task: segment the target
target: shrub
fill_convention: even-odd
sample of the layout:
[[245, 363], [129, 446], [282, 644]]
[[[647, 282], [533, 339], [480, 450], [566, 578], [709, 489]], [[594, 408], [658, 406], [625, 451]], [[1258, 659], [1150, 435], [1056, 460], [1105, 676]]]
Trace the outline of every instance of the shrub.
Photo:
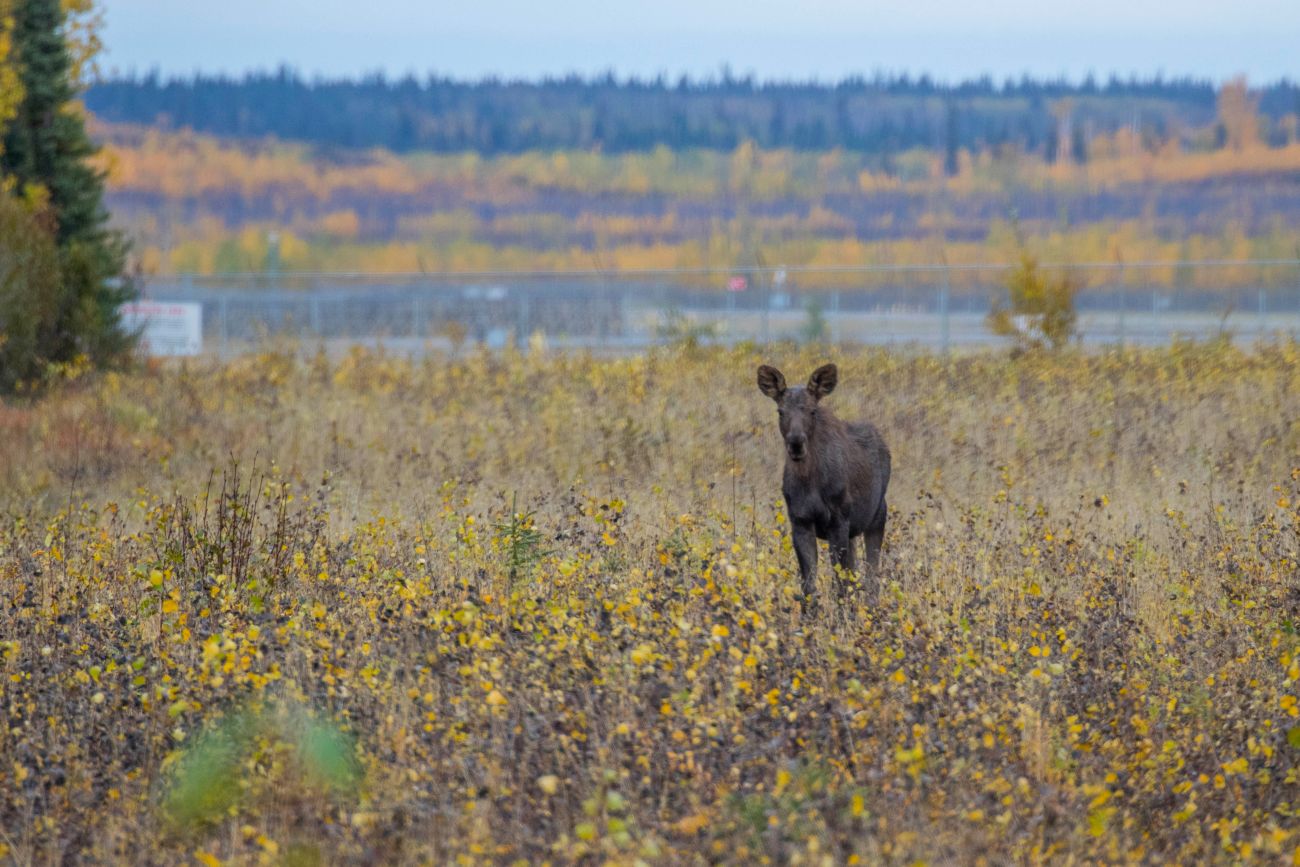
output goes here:
[[1076, 333], [1077, 316], [1074, 301], [1079, 285], [1078, 280], [1068, 273], [1054, 276], [1044, 274], [1036, 258], [1031, 253], [1022, 250], [1019, 263], [1011, 272], [1008, 282], [1008, 299], [1006, 303], [996, 302], [988, 317], [989, 328], [996, 334], [1014, 338], [1019, 350], [1039, 349], [1045, 347], [1056, 349], [1067, 343]]
[[826, 341], [830, 335], [829, 323], [824, 313], [823, 304], [820, 298], [813, 296], [808, 301], [805, 308], [806, 318], [800, 330], [800, 338], [803, 343], [820, 343]]
[[131, 285], [104, 280], [100, 250], [94, 245], [75, 240], [60, 248], [44, 220], [19, 199], [0, 193], [0, 393], [30, 393], [38, 388], [56, 366], [90, 362], [105, 364], [125, 357], [135, 338], [121, 327], [119, 306], [133, 296]]
[[716, 324], [696, 322], [680, 310], [673, 308], [665, 312], [656, 328], [656, 336], [662, 341], [677, 349], [692, 351], [697, 350], [707, 343], [717, 339], [719, 332]]
[[16, 199], [0, 194], [0, 392], [14, 392], [30, 386], [38, 380], [51, 360], [51, 348], [65, 338], [60, 332], [61, 311], [66, 305], [66, 296], [60, 276], [59, 259], [53, 236]]
[[[77, 108], [79, 67], [88, 59], [79, 48], [76, 58], [68, 43], [70, 25], [67, 12], [59, 0], [26, 0], [16, 4], [0, 2], [9, 78], [0, 109], [0, 197], [12, 191], [26, 203], [26, 215], [15, 200], [4, 203], [5, 307], [1, 314], [8, 338], [0, 386], [9, 390], [33, 383], [36, 374], [53, 366], [110, 365], [123, 359], [134, 340], [122, 330], [118, 309], [136, 293], [126, 273], [127, 242], [121, 232], [111, 228], [103, 200], [105, 172], [91, 163], [98, 150], [85, 129], [84, 116]], [[90, 13], [93, 4], [74, 3], [74, 13]], [[39, 262], [39, 273], [26, 273]], [[39, 237], [47, 225], [50, 238]]]

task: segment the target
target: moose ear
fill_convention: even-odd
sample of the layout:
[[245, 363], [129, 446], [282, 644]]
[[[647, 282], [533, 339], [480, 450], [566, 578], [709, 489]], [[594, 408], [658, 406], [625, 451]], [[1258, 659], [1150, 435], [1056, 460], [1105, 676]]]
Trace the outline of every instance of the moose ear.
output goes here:
[[782, 373], [776, 368], [766, 365], [762, 365], [757, 370], [757, 384], [761, 392], [775, 401], [779, 401], [786, 391], [786, 381]]
[[835, 364], [829, 363], [820, 367], [811, 375], [807, 387], [808, 392], [815, 398], [819, 400], [833, 391], [838, 383], [838, 371]]

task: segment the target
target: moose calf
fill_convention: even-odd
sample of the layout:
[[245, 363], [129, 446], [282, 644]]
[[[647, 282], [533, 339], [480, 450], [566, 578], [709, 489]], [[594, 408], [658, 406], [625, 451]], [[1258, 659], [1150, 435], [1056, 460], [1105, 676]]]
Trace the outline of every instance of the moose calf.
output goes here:
[[782, 372], [766, 364], [757, 368], [757, 387], [777, 404], [780, 429], [786, 448], [783, 486], [801, 578], [801, 587], [806, 607], [814, 604], [817, 563], [817, 539], [828, 539], [833, 564], [848, 573], [857, 570], [853, 539], [864, 535], [868, 580], [875, 581], [887, 515], [886, 493], [891, 471], [891, 455], [878, 429], [869, 422], [845, 423], [819, 402], [837, 386], [838, 374], [835, 364], [825, 364], [812, 373], [807, 385], [788, 388]]

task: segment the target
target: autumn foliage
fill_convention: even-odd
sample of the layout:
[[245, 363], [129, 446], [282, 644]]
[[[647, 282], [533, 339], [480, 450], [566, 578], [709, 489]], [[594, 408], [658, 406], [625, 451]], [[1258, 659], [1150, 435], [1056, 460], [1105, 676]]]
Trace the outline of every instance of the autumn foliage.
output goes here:
[[[1053, 106], [1060, 139], [1078, 139], [1081, 160], [1009, 144], [943, 150], [915, 147], [889, 156], [847, 150], [762, 147], [744, 138], [728, 149], [536, 150], [513, 153], [435, 153], [350, 150], [275, 139], [233, 140], [181, 130], [99, 124], [114, 211], [136, 241], [142, 267], [150, 273], [286, 270], [412, 272], [735, 267], [767, 262], [806, 266], [1014, 262], [1018, 252], [1010, 226], [1017, 220], [1045, 262], [1107, 262], [1119, 247], [1130, 262], [1295, 258], [1295, 213], [1300, 212], [1300, 145], [1291, 114], [1266, 123], [1253, 90], [1236, 80], [1225, 85], [1204, 127], [1157, 129], [1130, 124], [1093, 131], [1073, 121], [1080, 108], [1067, 100]], [[1216, 278], [1247, 286], [1255, 277], [1219, 272]], [[278, 255], [269, 256], [268, 234], [278, 237]]]
[[1070, 273], [1045, 274], [1036, 257], [1027, 250], [1021, 250], [1018, 264], [1009, 273], [1006, 300], [996, 299], [987, 320], [993, 333], [1013, 338], [1018, 349], [1060, 348], [1075, 336], [1077, 317], [1074, 300], [1080, 284]]

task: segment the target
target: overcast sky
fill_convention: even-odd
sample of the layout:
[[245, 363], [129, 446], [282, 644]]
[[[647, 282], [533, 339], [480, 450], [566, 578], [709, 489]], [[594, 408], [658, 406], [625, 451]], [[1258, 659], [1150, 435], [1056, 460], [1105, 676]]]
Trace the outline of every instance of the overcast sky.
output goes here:
[[575, 71], [642, 75], [715, 74], [727, 63], [736, 74], [754, 73], [761, 79], [790, 78], [830, 80], [878, 71], [923, 73], [948, 81], [988, 73], [1000, 78], [1028, 73], [1039, 76], [1188, 74], [1219, 80], [1242, 72], [1257, 82], [1300, 77], [1300, 0], [1088, 0], [1066, 4], [1044, 0], [661, 0], [633, 3], [610, 0], [360, 0], [102, 0], [106, 15], [104, 69], [175, 74], [273, 69], [284, 62], [309, 75], [342, 76], [374, 71], [478, 77], [486, 74], [532, 78]]

